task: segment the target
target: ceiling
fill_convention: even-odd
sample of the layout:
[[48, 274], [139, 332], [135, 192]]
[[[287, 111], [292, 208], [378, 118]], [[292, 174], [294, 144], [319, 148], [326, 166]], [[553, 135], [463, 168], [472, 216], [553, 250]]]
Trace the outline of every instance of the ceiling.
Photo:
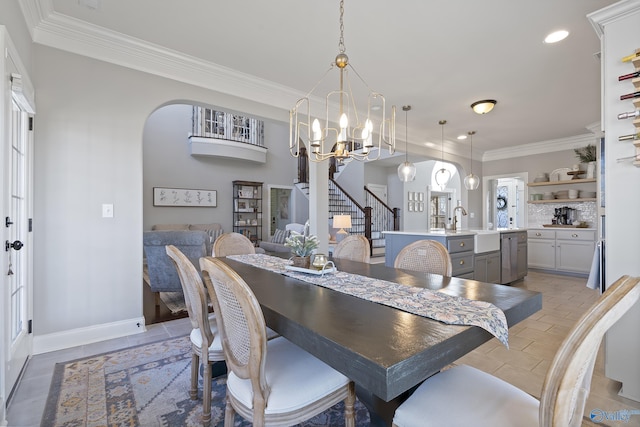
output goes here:
[[[394, 0], [346, 0], [344, 8], [344, 41], [350, 62], [370, 87], [385, 96], [387, 103], [398, 106], [397, 137], [400, 149], [404, 150], [405, 118], [401, 105], [412, 105], [408, 115], [410, 152], [419, 152], [427, 141], [440, 145], [441, 136], [440, 119], [446, 119], [445, 138], [458, 144], [456, 136], [475, 129], [474, 148], [480, 152], [588, 134], [588, 127], [600, 120], [600, 41], [585, 15], [615, 2], [611, 0], [543, 0], [526, 2], [507, 0], [464, 1]], [[193, 0], [32, 0], [44, 10], [109, 30], [272, 82], [302, 94], [307, 93], [326, 71], [338, 52], [339, 26], [339, 0], [237, 0], [231, 1]], [[497, 99], [498, 104], [490, 114], [480, 116], [472, 112], [470, 103], [485, 98]], [[549, 45], [542, 41], [548, 32], [562, 28], [570, 31], [569, 37], [560, 43]]]

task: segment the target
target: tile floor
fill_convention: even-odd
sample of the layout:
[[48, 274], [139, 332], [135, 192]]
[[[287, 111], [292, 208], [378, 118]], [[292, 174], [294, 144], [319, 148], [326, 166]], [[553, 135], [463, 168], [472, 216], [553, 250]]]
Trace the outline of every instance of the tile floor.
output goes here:
[[[488, 342], [457, 362], [471, 365], [491, 373], [508, 381], [535, 396], [539, 397], [546, 370], [568, 329], [586, 308], [598, 297], [598, 293], [585, 287], [586, 279], [548, 274], [530, 271], [529, 276], [513, 285], [543, 292], [543, 309], [529, 318], [510, 329], [510, 350], [506, 349], [495, 339]], [[187, 318], [150, 325], [145, 333], [35, 356], [29, 361], [23, 378], [8, 408], [9, 427], [39, 427], [55, 363], [61, 362], [139, 344], [187, 334], [191, 328]], [[590, 396], [585, 409], [585, 414], [596, 408], [608, 411], [629, 410], [640, 410], [640, 403], [617, 396], [620, 384], [606, 378], [603, 373], [603, 361], [601, 348], [594, 374]], [[633, 415], [628, 423], [608, 421], [608, 425], [640, 426], [640, 415]]]

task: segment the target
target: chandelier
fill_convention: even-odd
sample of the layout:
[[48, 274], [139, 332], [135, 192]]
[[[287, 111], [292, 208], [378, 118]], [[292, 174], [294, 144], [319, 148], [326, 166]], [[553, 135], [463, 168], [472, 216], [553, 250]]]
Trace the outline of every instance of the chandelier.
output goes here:
[[[351, 64], [345, 52], [343, 14], [344, 16], [344, 0], [340, 0], [340, 25], [339, 52], [334, 61], [321, 79], [307, 95], [297, 101], [290, 113], [290, 154], [295, 157], [299, 156], [300, 148], [307, 145], [310, 160], [318, 162], [334, 157], [341, 163], [355, 159], [362, 161], [379, 159], [384, 143], [391, 155], [395, 150], [395, 106], [392, 107], [388, 117], [384, 95], [371, 90]], [[337, 66], [339, 73], [339, 88], [328, 93], [324, 98], [324, 108], [317, 108], [312, 112], [312, 101], [317, 98], [311, 95], [328, 73]], [[347, 68], [351, 70], [363, 85], [368, 93], [366, 116], [359, 115], [354, 98]], [[377, 133], [377, 143], [374, 147], [374, 133]]]
[[438, 125], [441, 125], [441, 168], [436, 172], [435, 177], [436, 184], [443, 190], [445, 189], [451, 177], [451, 173], [446, 167], [444, 161], [444, 125], [448, 122], [445, 120], [440, 120]]

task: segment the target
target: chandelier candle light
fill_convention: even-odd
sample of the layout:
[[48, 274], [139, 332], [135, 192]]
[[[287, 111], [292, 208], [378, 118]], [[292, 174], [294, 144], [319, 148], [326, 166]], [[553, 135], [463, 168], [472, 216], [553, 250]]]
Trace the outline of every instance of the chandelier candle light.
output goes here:
[[[324, 111], [318, 114], [321, 109], [312, 114], [312, 100], [318, 98], [311, 96], [320, 83], [320, 80], [307, 95], [299, 100], [290, 112], [290, 154], [298, 158], [302, 144], [307, 145], [310, 160], [318, 162], [334, 157], [341, 163], [354, 159], [362, 161], [379, 159], [383, 142], [388, 148], [391, 155], [395, 150], [395, 106], [391, 107], [390, 118], [386, 114], [386, 103], [383, 95], [372, 91], [349, 62], [349, 57], [345, 54], [343, 17], [344, 13], [344, 0], [340, 0], [340, 29], [339, 52], [334, 61], [321, 80], [336, 66], [339, 71], [339, 89], [329, 92], [325, 98]], [[362, 122], [353, 97], [347, 69], [348, 66], [364, 85], [369, 94], [366, 113]], [[374, 147], [374, 130], [378, 135], [377, 147]], [[322, 122], [317, 118], [325, 115]], [[334, 127], [337, 121], [339, 127]]]
[[414, 164], [408, 161], [408, 118], [407, 120], [408, 113], [411, 109], [411, 105], [407, 105], [402, 107], [403, 111], [405, 111], [405, 161], [401, 164], [399, 166], [397, 171], [399, 178], [402, 182], [409, 182], [414, 181], [416, 173], [416, 168]]
[[445, 120], [440, 120], [439, 123], [441, 126], [442, 131], [441, 140], [441, 168], [436, 172], [435, 177], [435, 181], [443, 191], [445, 189], [451, 177], [451, 172], [445, 167], [444, 162], [444, 125], [448, 122]]
[[470, 137], [470, 174], [464, 178], [464, 184], [466, 189], [470, 190], [474, 190], [478, 188], [479, 184], [479, 177], [473, 173], [473, 144], [472, 146], [473, 139], [473, 135], [477, 132], [473, 131], [469, 131], [468, 134]]

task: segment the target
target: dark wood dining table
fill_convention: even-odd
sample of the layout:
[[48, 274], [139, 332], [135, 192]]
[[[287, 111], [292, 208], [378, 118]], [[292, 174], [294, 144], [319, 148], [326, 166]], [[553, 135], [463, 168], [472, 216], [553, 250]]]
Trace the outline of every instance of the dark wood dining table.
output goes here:
[[[267, 325], [294, 343], [322, 360], [354, 381], [359, 400], [369, 409], [372, 425], [391, 425], [394, 409], [424, 380], [492, 338], [491, 334], [480, 327], [451, 325], [315, 285], [227, 258], [220, 258], [243, 278], [252, 289], [261, 305]], [[542, 308], [542, 293], [514, 287], [396, 269], [380, 264], [371, 264], [335, 259], [335, 263], [338, 270], [412, 286], [422, 287], [470, 299], [490, 302], [504, 311], [509, 328]], [[304, 379], [300, 378], [300, 386], [304, 388]]]

